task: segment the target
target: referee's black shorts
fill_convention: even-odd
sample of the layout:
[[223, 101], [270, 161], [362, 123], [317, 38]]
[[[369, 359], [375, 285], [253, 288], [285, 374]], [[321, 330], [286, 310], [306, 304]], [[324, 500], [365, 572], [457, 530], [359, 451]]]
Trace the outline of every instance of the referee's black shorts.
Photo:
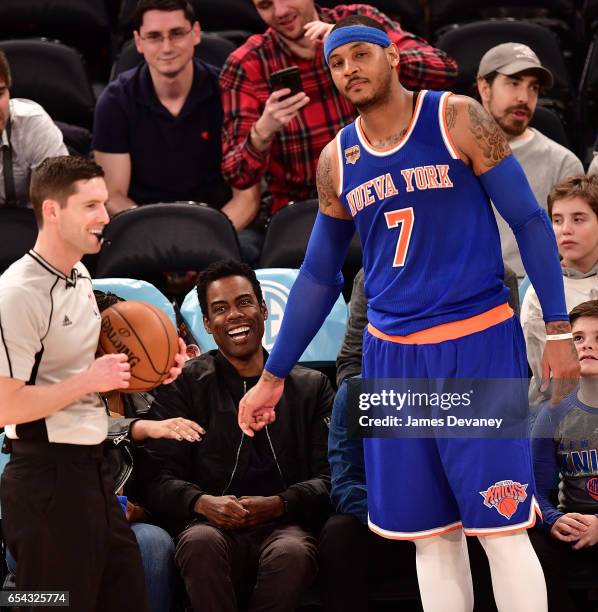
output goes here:
[[136, 541], [113, 490], [114, 482], [104, 461], [102, 446], [91, 446], [29, 442], [13, 440], [11, 458], [2, 475], [0, 489], [3, 534], [7, 546], [17, 560], [17, 590], [54, 591], [70, 591], [70, 612], [116, 611], [141, 612], [148, 610], [141, 559]]

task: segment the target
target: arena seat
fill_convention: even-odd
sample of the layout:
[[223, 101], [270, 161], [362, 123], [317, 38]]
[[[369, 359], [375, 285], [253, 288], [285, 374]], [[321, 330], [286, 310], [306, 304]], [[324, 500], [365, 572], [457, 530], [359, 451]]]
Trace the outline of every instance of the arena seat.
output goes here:
[[582, 125], [596, 129], [598, 126], [598, 33], [592, 40], [589, 47], [582, 74], [579, 87], [580, 109]]
[[41, 104], [51, 117], [56, 120], [90, 129], [92, 125], [95, 99], [81, 56], [72, 48], [57, 42], [44, 39], [0, 40], [0, 49], [4, 50], [11, 67], [12, 79], [11, 96], [30, 99]]
[[448, 24], [462, 23], [497, 18], [513, 18], [535, 23], [551, 29], [564, 41], [573, 43], [579, 23], [579, 14], [574, 0], [527, 0], [523, 3], [519, 0], [483, 0], [479, 2], [470, 2], [466, 0], [429, 0], [429, 17], [431, 30], [436, 32]]
[[530, 123], [530, 126], [537, 129], [543, 134], [560, 144], [572, 150], [571, 140], [559, 115], [553, 110], [544, 106], [538, 105]]
[[[256, 274], [261, 285], [265, 302], [269, 312], [269, 316], [265, 323], [265, 331], [263, 339], [263, 346], [269, 351], [276, 340], [290, 290], [296, 278], [298, 271], [290, 269], [257, 269]], [[343, 339], [348, 315], [347, 305], [340, 295], [324, 324], [303, 354], [300, 360], [302, 364], [318, 367], [334, 364]], [[217, 348], [213, 337], [206, 332], [203, 325], [203, 319], [198, 300], [197, 293], [194, 287], [186, 296], [181, 307], [181, 314], [203, 352]]]
[[[195, 56], [201, 60], [218, 68], [221, 68], [229, 55], [236, 48], [234, 44], [228, 40], [215, 33], [202, 32], [201, 43], [195, 47]], [[143, 55], [137, 52], [134, 41], [131, 39], [124, 44], [112, 68], [110, 79], [113, 80], [121, 73], [135, 67], [144, 61]]]
[[436, 39], [436, 45], [457, 60], [459, 67], [459, 74], [453, 90], [457, 93], [470, 94], [475, 81], [480, 60], [484, 53], [494, 46], [506, 42], [519, 42], [527, 45], [535, 51], [544, 66], [554, 74], [554, 87], [549, 93], [550, 98], [556, 98], [569, 105], [574, 95], [569, 74], [563, 58], [557, 37], [550, 31], [536, 24], [508, 19], [499, 19], [462, 24], [447, 29]]
[[0, 243], [2, 247], [0, 250], [0, 273], [25, 254], [28, 250], [34, 246], [38, 230], [33, 211], [32, 209], [18, 208], [0, 208]]
[[[318, 208], [317, 200], [307, 200], [305, 201], [292, 203], [278, 211], [272, 218], [267, 230], [259, 264], [259, 268], [299, 268], [303, 261], [306, 249], [316, 216]], [[351, 243], [343, 269], [345, 282], [343, 294], [348, 302], [350, 296], [354, 277], [362, 266], [361, 244], [356, 234]]]
[[167, 298], [152, 284], [142, 280], [122, 278], [104, 278], [100, 279], [93, 279], [93, 288], [100, 291], [112, 293], [128, 301], [140, 301], [147, 302], [161, 309], [171, 320], [173, 325], [177, 326], [175, 311], [173, 306]]
[[42, 36], [59, 40], [74, 47], [85, 57], [87, 65], [94, 79], [106, 81], [111, 60], [111, 34], [109, 18], [103, 0], [1, 0], [0, 5], [0, 38], [25, 38]]
[[203, 204], [188, 202], [172, 202], [147, 205], [125, 211], [115, 216], [105, 231], [105, 243], [98, 258], [95, 274], [97, 278], [115, 277], [132, 278], [148, 281], [164, 292], [165, 288], [163, 273], [203, 269], [211, 262], [227, 258], [240, 259], [238, 242], [235, 230], [227, 217], [222, 213]]
[[[202, 29], [209, 31], [230, 30], [233, 23], [235, 29], [244, 30], [250, 33], [260, 33], [265, 31], [266, 26], [257, 13], [252, 2], [245, 0], [198, 0], [189, 0], [201, 25]], [[133, 18], [137, 0], [123, 0], [118, 19], [118, 29], [125, 38], [129, 37], [133, 29]]]

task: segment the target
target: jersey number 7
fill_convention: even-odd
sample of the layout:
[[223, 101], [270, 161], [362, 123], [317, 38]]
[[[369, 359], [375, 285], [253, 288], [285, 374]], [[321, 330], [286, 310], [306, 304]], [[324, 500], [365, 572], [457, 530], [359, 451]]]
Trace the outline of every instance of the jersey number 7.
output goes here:
[[392, 229], [401, 226], [394, 257], [393, 267], [402, 267], [405, 263], [411, 237], [414, 220], [414, 212], [412, 207], [385, 212], [385, 217], [388, 229]]

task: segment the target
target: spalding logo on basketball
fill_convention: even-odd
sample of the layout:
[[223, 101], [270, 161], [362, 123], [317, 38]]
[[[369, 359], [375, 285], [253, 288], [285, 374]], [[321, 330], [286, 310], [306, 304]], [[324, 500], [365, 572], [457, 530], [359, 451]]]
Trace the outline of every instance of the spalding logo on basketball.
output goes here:
[[271, 280], [261, 280], [260, 282], [264, 299], [269, 315], [265, 323], [264, 336], [262, 343], [264, 347], [268, 350], [272, 348], [279, 332], [286, 305], [288, 300], [289, 290], [283, 283]]
[[160, 309], [146, 302], [134, 301], [118, 302], [102, 312], [99, 346], [104, 353], [123, 353], [127, 355], [131, 373], [130, 385], [126, 392], [148, 391], [159, 385], [168, 375], [170, 369], [175, 363], [175, 356], [178, 351], [178, 341], [176, 329], [167, 315]]

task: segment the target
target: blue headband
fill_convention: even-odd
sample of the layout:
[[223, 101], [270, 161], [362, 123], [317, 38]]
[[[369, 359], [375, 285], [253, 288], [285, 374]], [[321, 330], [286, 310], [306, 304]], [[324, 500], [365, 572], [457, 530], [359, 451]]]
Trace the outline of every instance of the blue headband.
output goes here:
[[364, 25], [355, 25], [337, 29], [327, 36], [324, 42], [324, 54], [327, 64], [329, 61], [329, 55], [337, 48], [351, 42], [368, 42], [379, 45], [385, 48], [389, 46], [392, 42], [388, 35], [384, 32], [376, 28]]

